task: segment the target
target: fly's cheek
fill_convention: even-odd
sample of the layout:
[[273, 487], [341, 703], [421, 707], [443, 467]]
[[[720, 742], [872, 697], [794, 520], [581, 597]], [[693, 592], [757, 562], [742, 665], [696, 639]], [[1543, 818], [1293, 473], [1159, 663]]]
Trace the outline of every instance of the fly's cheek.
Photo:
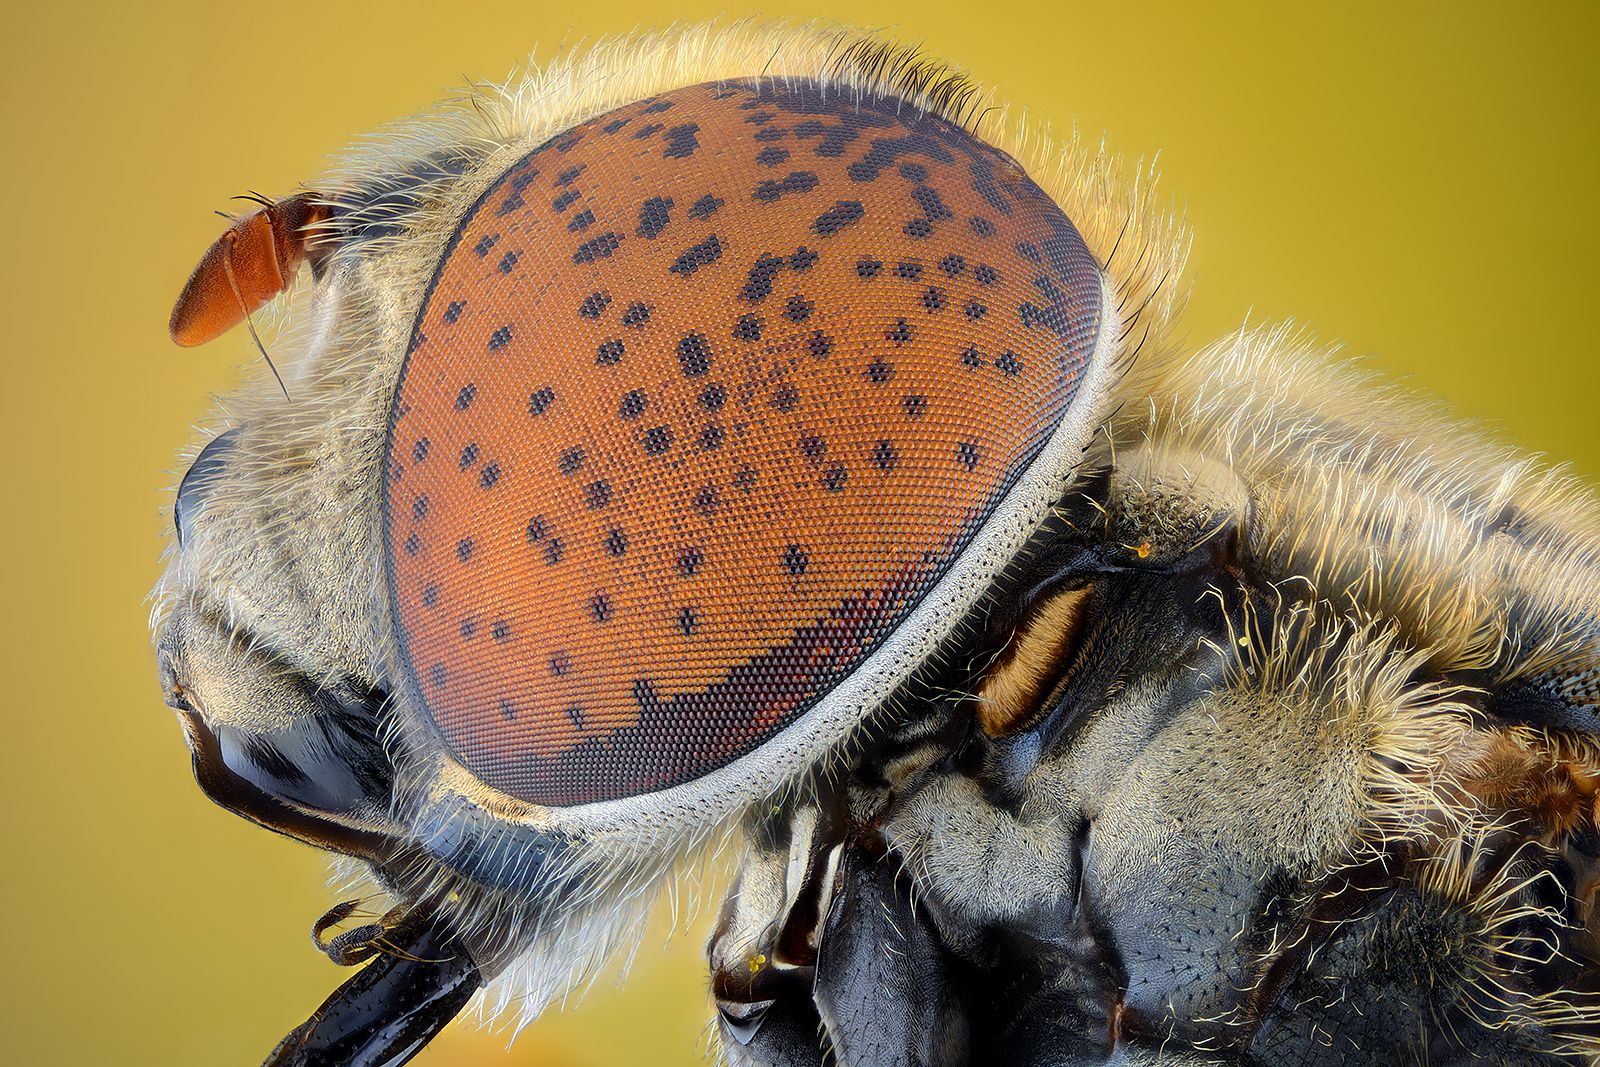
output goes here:
[[560, 806], [623, 798], [692, 781], [751, 752], [817, 704], [891, 635], [958, 557], [1052, 435], [1075, 395], [1101, 324], [1100, 271], [1071, 222], [1010, 158], [956, 126], [901, 103], [800, 83], [734, 82], [693, 86], [626, 106], [564, 133], [512, 166], [465, 217], [424, 301], [392, 407], [385, 487], [385, 543], [396, 636], [411, 692], [460, 762], [487, 785], [528, 802]]

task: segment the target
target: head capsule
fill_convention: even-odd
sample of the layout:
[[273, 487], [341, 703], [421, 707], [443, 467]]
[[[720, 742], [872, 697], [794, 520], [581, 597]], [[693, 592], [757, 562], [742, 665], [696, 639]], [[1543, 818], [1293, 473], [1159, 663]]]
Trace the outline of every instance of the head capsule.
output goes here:
[[[531, 82], [481, 118], [418, 134], [418, 156], [327, 181], [315, 309], [320, 326], [294, 401], [274, 397], [244, 415], [239, 437], [179, 495], [184, 541], [168, 583], [182, 595], [162, 641], [173, 684], [191, 693], [205, 729], [240, 732], [221, 763], [284, 809], [232, 803], [254, 818], [327, 847], [349, 831], [378, 850], [366, 858], [387, 890], [436, 916], [485, 974], [513, 972], [529, 1012], [595, 965], [670, 866], [742, 812], [818, 769], [952, 641], [1067, 487], [1106, 410], [1125, 332], [1117, 308], [1152, 291], [1138, 264], [1120, 281], [1104, 266], [1133, 212], [1096, 181], [1049, 187], [974, 127], [965, 80], [853, 33], [776, 27], [711, 39], [704, 30], [650, 42], [624, 61], [632, 77], [572, 77], [573, 99], [553, 98]], [[229, 651], [201, 685], [183, 676], [213, 638]]]

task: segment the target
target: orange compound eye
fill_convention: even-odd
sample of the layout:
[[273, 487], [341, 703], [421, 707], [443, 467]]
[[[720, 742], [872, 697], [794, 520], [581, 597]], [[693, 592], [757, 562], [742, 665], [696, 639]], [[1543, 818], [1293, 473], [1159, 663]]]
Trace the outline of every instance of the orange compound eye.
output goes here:
[[464, 218], [426, 296], [392, 407], [385, 503], [386, 544], [397, 647], [414, 697], [459, 761], [487, 785], [528, 802], [560, 806], [624, 798], [692, 781], [753, 751], [819, 703], [889, 637], [961, 555], [1064, 418], [1101, 326], [1101, 273], [1072, 223], [1011, 159], [955, 125], [898, 101], [805, 82], [733, 82], [688, 87], [623, 107], [561, 134], [510, 168]]

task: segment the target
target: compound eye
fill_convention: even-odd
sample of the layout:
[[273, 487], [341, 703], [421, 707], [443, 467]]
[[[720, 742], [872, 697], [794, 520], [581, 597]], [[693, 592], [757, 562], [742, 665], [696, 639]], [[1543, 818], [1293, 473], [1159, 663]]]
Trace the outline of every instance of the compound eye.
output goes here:
[[236, 445], [240, 429], [236, 427], [213, 438], [195, 459], [181, 481], [174, 505], [174, 524], [180, 546], [184, 544], [189, 529], [212, 484], [224, 467], [228, 456]]
[[465, 217], [424, 301], [392, 405], [385, 485], [385, 549], [402, 683], [456, 758], [488, 786], [527, 802], [559, 806], [614, 800], [692, 782], [761, 749], [810, 713], [844, 708], [846, 681], [867, 679], [880, 698], [927, 653], [927, 618], [911, 623], [924, 599], [980, 586], [1005, 564], [996, 516], [1025, 490], [1047, 503], [1041, 469], [1082, 448], [1082, 437], [1056, 433], [1068, 419], [1101, 328], [1101, 272], [1072, 223], [1012, 159], [957, 126], [903, 103], [808, 82], [697, 85], [629, 105], [563, 133], [510, 168]]

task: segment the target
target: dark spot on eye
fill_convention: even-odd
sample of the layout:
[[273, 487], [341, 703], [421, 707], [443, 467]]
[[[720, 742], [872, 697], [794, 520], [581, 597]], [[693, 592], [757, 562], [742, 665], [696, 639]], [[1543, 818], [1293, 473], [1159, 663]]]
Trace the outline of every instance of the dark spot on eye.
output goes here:
[[971, 441], [962, 441], [956, 448], [956, 461], [967, 470], [973, 469], [979, 463], [979, 450], [977, 444]]
[[995, 224], [990, 220], [981, 216], [974, 216], [969, 219], [969, 224], [973, 231], [981, 237], [990, 238], [995, 232]]
[[930, 287], [923, 292], [922, 302], [925, 309], [929, 311], [938, 311], [945, 305], [945, 294], [943, 290], [937, 287]]
[[919, 239], [928, 237], [932, 232], [932, 223], [924, 218], [910, 220], [903, 225], [903, 232], [909, 237]]
[[740, 317], [733, 330], [733, 335], [735, 339], [754, 342], [760, 340], [762, 332], [763, 320], [758, 317], [750, 315], [745, 315]]
[[581, 244], [573, 253], [572, 260], [575, 265], [590, 263], [611, 256], [620, 245], [623, 236], [612, 231]]
[[893, 471], [898, 463], [898, 450], [890, 440], [885, 439], [879, 441], [874, 449], [872, 456], [874, 464], [882, 471]]
[[465, 301], [452, 301], [447, 307], [443, 317], [445, 322], [449, 324], [454, 324], [459, 318], [465, 307]]
[[530, 416], [540, 416], [548, 409], [555, 399], [555, 395], [552, 389], [547, 386], [534, 391], [530, 396], [528, 408]]
[[1007, 376], [1014, 376], [1021, 372], [1022, 366], [1021, 361], [1013, 351], [1007, 350], [994, 360], [994, 366]]
[[837, 492], [842, 490], [847, 480], [847, 469], [842, 465], [835, 465], [821, 476], [821, 484], [826, 491]]
[[612, 301], [611, 295], [604, 291], [597, 291], [586, 296], [580, 304], [578, 311], [581, 317], [593, 319], [599, 317]]
[[804, 574], [808, 566], [808, 554], [802, 546], [797, 544], [790, 544], [786, 548], [781, 559], [781, 565], [788, 573], [794, 576], [799, 576]]
[[704, 388], [699, 397], [699, 403], [707, 410], [713, 412], [720, 410], [726, 402], [726, 390], [720, 383], [711, 383]]
[[701, 220], [714, 214], [720, 207], [724, 205], [725, 201], [711, 194], [707, 194], [695, 202], [688, 211], [688, 217], [697, 220]]
[[437, 583], [430, 583], [423, 587], [421, 598], [421, 603], [426, 607], [433, 607], [437, 605], [439, 594], [439, 589]]
[[904, 397], [903, 406], [908, 418], [920, 418], [926, 411], [928, 406], [925, 397], [919, 394], [909, 394]]
[[759, 143], [767, 143], [781, 140], [788, 136], [788, 132], [781, 128], [768, 126], [757, 131], [752, 136], [753, 140]]
[[1030, 261], [1038, 264], [1042, 258], [1038, 248], [1030, 242], [1022, 242], [1017, 244], [1016, 248], [1017, 252]]
[[868, 380], [874, 384], [883, 384], [891, 380], [894, 375], [894, 366], [879, 356], [868, 364], [864, 373]]
[[563, 211], [581, 198], [581, 193], [577, 190], [568, 190], [553, 199], [551, 206], [553, 211], [558, 213]]
[[446, 671], [442, 663], [435, 663], [430, 668], [429, 675], [431, 683], [434, 687], [440, 689], [445, 688], [447, 679]]
[[425, 437], [417, 440], [413, 449], [413, 461], [418, 464], [426, 459], [430, 449], [431, 443], [429, 439]]
[[638, 128], [633, 135], [633, 139], [638, 140], [642, 140], [651, 136], [665, 128], [663, 123], [648, 123]]
[[677, 562], [677, 569], [683, 577], [691, 577], [698, 571], [704, 560], [703, 554], [699, 548], [693, 546], [683, 551], [680, 555]]
[[757, 480], [756, 471], [748, 465], [744, 465], [733, 475], [733, 485], [743, 492], [748, 493], [755, 487]]
[[408, 556], [416, 556], [420, 550], [420, 538], [417, 533], [413, 532], [406, 537], [404, 544], [404, 549]]
[[563, 187], [571, 184], [586, 168], [586, 164], [579, 164], [560, 173], [553, 184], [557, 187]]
[[529, 520], [527, 527], [527, 537], [530, 543], [537, 543], [544, 540], [549, 534], [548, 521], [542, 516], [538, 516]]
[[793, 172], [782, 180], [764, 180], [758, 185], [753, 194], [755, 200], [766, 203], [774, 202], [785, 194], [809, 192], [817, 186], [818, 178], [813, 172]]
[[474, 543], [472, 539], [468, 538], [463, 538], [458, 541], [457, 548], [457, 554], [459, 559], [463, 562], [468, 561], [473, 553]]
[[479, 446], [475, 443], [470, 443], [463, 448], [459, 458], [459, 465], [462, 470], [469, 468], [476, 462], [479, 455]]
[[944, 257], [939, 264], [941, 270], [950, 277], [959, 276], [965, 269], [965, 258], [959, 254], [951, 254]]
[[640, 208], [636, 234], [642, 238], [654, 239], [666, 228], [670, 220], [670, 211], [674, 204], [674, 198], [655, 196], [644, 201]]
[[717, 235], [713, 234], [703, 242], [685, 249], [669, 267], [668, 272], [685, 276], [691, 275], [701, 268], [717, 261], [723, 255], [723, 246]]
[[798, 402], [799, 396], [798, 390], [792, 385], [786, 384], [774, 391], [772, 398], [772, 405], [776, 410], [786, 413], [792, 411]]
[[868, 258], [859, 259], [856, 265], [856, 274], [863, 279], [869, 279], [876, 278], [881, 272], [884, 264], [879, 260]]
[[822, 237], [830, 237], [847, 227], [854, 224], [864, 217], [864, 205], [859, 201], [846, 201], [840, 200], [833, 207], [816, 217], [812, 225], [812, 230]]
[[661, 100], [650, 104], [650, 105], [641, 109], [641, 114], [648, 114], [659, 113], [669, 109], [674, 106], [674, 101], [668, 100]]
[[553, 566], [559, 563], [564, 553], [564, 542], [559, 538], [553, 537], [547, 542], [545, 553], [547, 566]]
[[498, 234], [490, 236], [486, 236], [480, 239], [475, 245], [473, 249], [474, 254], [481, 258], [485, 256], [493, 247], [499, 238]]
[[964, 311], [967, 318], [975, 321], [984, 317], [988, 311], [987, 307], [981, 303], [976, 301], [969, 301], [964, 307]]
[[807, 339], [807, 348], [812, 357], [819, 360], [827, 358], [831, 354], [832, 340], [827, 334], [821, 331], [816, 331]]
[[484, 489], [491, 489], [498, 482], [501, 472], [497, 463], [491, 463], [486, 466], [482, 472], [480, 480]]
[[945, 204], [936, 189], [923, 185], [912, 190], [911, 195], [913, 200], [923, 212], [929, 222], [933, 222], [953, 218], [953, 214]]
[[861, 112], [842, 117], [839, 125], [827, 126], [815, 119], [801, 123], [794, 128], [797, 137], [819, 139], [814, 151], [819, 157], [834, 158], [842, 156], [850, 144], [859, 137], [864, 118]]
[[712, 518], [718, 509], [720, 501], [714, 487], [706, 484], [696, 491], [692, 501], [693, 507], [705, 518]]
[[515, 266], [520, 257], [518, 252], [512, 251], [506, 253], [499, 262], [497, 266], [498, 271], [503, 274], [509, 273]]
[[609, 554], [615, 557], [620, 557], [627, 551], [628, 541], [624, 531], [620, 528], [612, 528], [608, 533], [604, 543]]
[[589, 484], [585, 490], [585, 502], [587, 507], [592, 510], [598, 510], [608, 505], [612, 496], [612, 491], [608, 482], [601, 480]]
[[621, 319], [624, 326], [635, 328], [642, 328], [651, 319], [651, 308], [643, 303], [633, 303], [624, 312]]
[[516, 720], [516, 710], [514, 705], [510, 700], [502, 698], [498, 703], [499, 709], [502, 716], [507, 722]]
[[678, 625], [681, 632], [686, 636], [692, 635], [698, 623], [698, 618], [694, 610], [690, 607], [685, 607], [678, 613]]
[[605, 124], [601, 129], [607, 134], [614, 134], [627, 125], [631, 118], [619, 118]]
[[899, 277], [906, 280], [915, 281], [920, 279], [923, 271], [922, 263], [915, 261], [901, 261], [896, 265], [895, 274]]
[[814, 306], [813, 302], [807, 300], [802, 296], [796, 295], [789, 298], [784, 315], [792, 322], [801, 323], [809, 319]]
[[723, 428], [715, 423], [709, 423], [702, 429], [699, 440], [700, 446], [703, 450], [712, 451], [718, 449], [722, 444], [725, 434]]
[[979, 283], [985, 286], [994, 286], [999, 280], [999, 272], [994, 268], [986, 264], [978, 264], [973, 271], [973, 276]]
[[969, 369], [978, 369], [985, 365], [986, 360], [980, 351], [974, 347], [968, 346], [961, 354], [961, 363]]
[[826, 439], [818, 435], [805, 435], [799, 439], [798, 446], [802, 455], [813, 462], [818, 462], [826, 451]]
[[509, 639], [510, 635], [510, 628], [508, 622], [503, 619], [496, 619], [491, 626], [491, 635], [496, 642], [503, 643]]
[[476, 395], [477, 390], [475, 384], [469, 383], [461, 388], [456, 399], [455, 405], [456, 411], [465, 411], [471, 404]]
[[779, 257], [763, 255], [757, 259], [748, 272], [746, 283], [740, 294], [740, 299], [752, 303], [762, 301], [770, 294], [775, 276], [785, 266], [785, 260]]
[[899, 318], [885, 330], [885, 338], [896, 344], [903, 344], [909, 342], [912, 336], [912, 331], [907, 319]]
[[596, 350], [596, 364], [606, 366], [613, 365], [620, 361], [625, 353], [625, 346], [623, 341], [619, 339], [612, 339], [601, 343]]
[[571, 670], [571, 662], [569, 656], [563, 651], [557, 651], [551, 655], [549, 662], [549, 673], [556, 678], [564, 676]]
[[665, 137], [669, 145], [663, 154], [665, 158], [681, 158], [693, 155], [699, 145], [695, 135], [700, 128], [697, 124], [689, 123], [674, 127], [666, 131]]
[[787, 161], [790, 157], [790, 152], [786, 149], [775, 146], [770, 146], [761, 150], [756, 156], [756, 162], [764, 166], [775, 166]]
[[681, 369], [684, 377], [696, 377], [709, 372], [712, 355], [710, 347], [704, 336], [696, 333], [687, 335], [678, 342], [677, 351]]
[[669, 427], [664, 424], [651, 428], [645, 432], [642, 442], [646, 455], [659, 455], [669, 449], [673, 440], [673, 435]]
[[925, 181], [928, 175], [928, 169], [920, 163], [908, 162], [900, 165], [898, 169], [901, 176], [909, 180], [917, 182]]
[[509, 342], [511, 335], [511, 330], [508, 324], [498, 328], [491, 333], [488, 342], [488, 349], [492, 351], [500, 348]]
[[608, 621], [613, 612], [612, 606], [608, 596], [602, 593], [592, 597], [589, 603], [589, 610], [594, 622], [598, 624]]
[[796, 272], [803, 272], [812, 268], [816, 263], [819, 257], [818, 253], [801, 245], [789, 258], [789, 267]]
[[585, 457], [582, 449], [574, 447], [563, 451], [558, 459], [558, 470], [563, 475], [569, 476], [580, 470], [584, 466]]
[[647, 402], [647, 393], [642, 390], [633, 390], [623, 395], [619, 408], [619, 416], [624, 419], [634, 419], [640, 416], [646, 408]]
[[459, 627], [459, 631], [462, 638], [466, 640], [470, 640], [475, 636], [477, 625], [475, 619], [470, 618], [466, 618], [461, 620]]

